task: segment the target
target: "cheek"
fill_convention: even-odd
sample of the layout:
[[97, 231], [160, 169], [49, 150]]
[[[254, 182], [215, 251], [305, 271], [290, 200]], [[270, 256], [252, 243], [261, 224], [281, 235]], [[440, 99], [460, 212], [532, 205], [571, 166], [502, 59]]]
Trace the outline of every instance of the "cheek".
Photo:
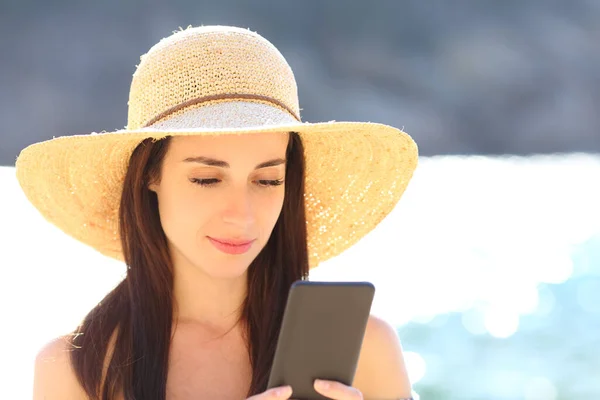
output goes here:
[[262, 200], [258, 209], [260, 210], [260, 218], [263, 223], [269, 225], [269, 230], [273, 228], [281, 212], [284, 200], [284, 193], [283, 189], [279, 190], [267, 196]]
[[159, 198], [159, 206], [161, 222], [166, 235], [172, 241], [180, 241], [188, 238], [193, 238], [196, 231], [207, 219], [209, 211], [214, 205], [210, 204], [210, 199], [203, 199], [201, 202], [194, 194], [180, 188], [177, 190], [166, 190]]

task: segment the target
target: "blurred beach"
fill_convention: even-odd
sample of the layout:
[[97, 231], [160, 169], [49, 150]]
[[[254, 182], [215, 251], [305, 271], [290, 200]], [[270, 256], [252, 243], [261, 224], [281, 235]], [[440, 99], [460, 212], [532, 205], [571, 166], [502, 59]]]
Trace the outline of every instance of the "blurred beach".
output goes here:
[[[406, 353], [406, 360], [415, 390], [420, 399], [556, 400], [600, 398], [600, 189], [600, 155], [572, 154], [515, 157], [453, 156], [422, 157], [414, 178], [398, 206], [372, 233], [341, 255], [323, 264], [311, 273], [312, 280], [366, 280], [374, 283], [377, 289], [373, 311], [397, 327]], [[0, 233], [2, 274], [0, 296], [0, 314], [4, 322], [0, 340], [4, 362], [0, 366], [0, 384], [7, 399], [30, 399], [34, 356], [45, 342], [74, 328], [77, 323], [103, 296], [123, 278], [124, 266], [71, 239], [43, 219], [24, 197], [16, 181], [14, 167], [0, 167]]]

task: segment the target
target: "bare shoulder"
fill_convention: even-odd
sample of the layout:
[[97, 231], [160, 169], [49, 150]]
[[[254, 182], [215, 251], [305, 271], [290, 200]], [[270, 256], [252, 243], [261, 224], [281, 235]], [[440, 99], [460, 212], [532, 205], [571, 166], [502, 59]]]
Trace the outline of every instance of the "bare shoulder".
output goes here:
[[374, 316], [370, 316], [366, 329], [353, 386], [361, 391], [365, 399], [390, 399], [409, 398], [411, 394], [411, 386], [405, 365], [402, 347], [396, 331], [389, 323], [382, 319]]
[[70, 361], [70, 354], [72, 347], [68, 336], [62, 336], [52, 340], [42, 347], [36, 356], [34, 368], [33, 400], [37, 400], [72, 399], [76, 400], [81, 399], [87, 399], [85, 392], [78, 382]]

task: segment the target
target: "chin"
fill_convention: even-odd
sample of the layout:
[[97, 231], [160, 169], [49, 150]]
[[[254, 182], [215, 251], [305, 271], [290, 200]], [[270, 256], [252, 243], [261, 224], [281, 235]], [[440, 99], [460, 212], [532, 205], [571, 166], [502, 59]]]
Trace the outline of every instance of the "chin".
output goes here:
[[252, 260], [251, 258], [248, 262], [248, 258], [244, 257], [244, 259], [234, 260], [222, 260], [216, 259], [210, 263], [210, 268], [204, 272], [214, 278], [223, 279], [235, 279], [240, 277], [244, 275], [247, 271]]

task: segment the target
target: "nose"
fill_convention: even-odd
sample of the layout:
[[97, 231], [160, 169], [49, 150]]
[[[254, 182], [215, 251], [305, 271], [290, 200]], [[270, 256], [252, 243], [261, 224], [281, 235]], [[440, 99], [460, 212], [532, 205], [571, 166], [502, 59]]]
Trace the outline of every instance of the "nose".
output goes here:
[[225, 206], [223, 210], [222, 217], [224, 223], [240, 228], [244, 229], [252, 225], [255, 221], [253, 200], [252, 195], [247, 188], [240, 188], [238, 189], [234, 189], [230, 191], [224, 204]]

